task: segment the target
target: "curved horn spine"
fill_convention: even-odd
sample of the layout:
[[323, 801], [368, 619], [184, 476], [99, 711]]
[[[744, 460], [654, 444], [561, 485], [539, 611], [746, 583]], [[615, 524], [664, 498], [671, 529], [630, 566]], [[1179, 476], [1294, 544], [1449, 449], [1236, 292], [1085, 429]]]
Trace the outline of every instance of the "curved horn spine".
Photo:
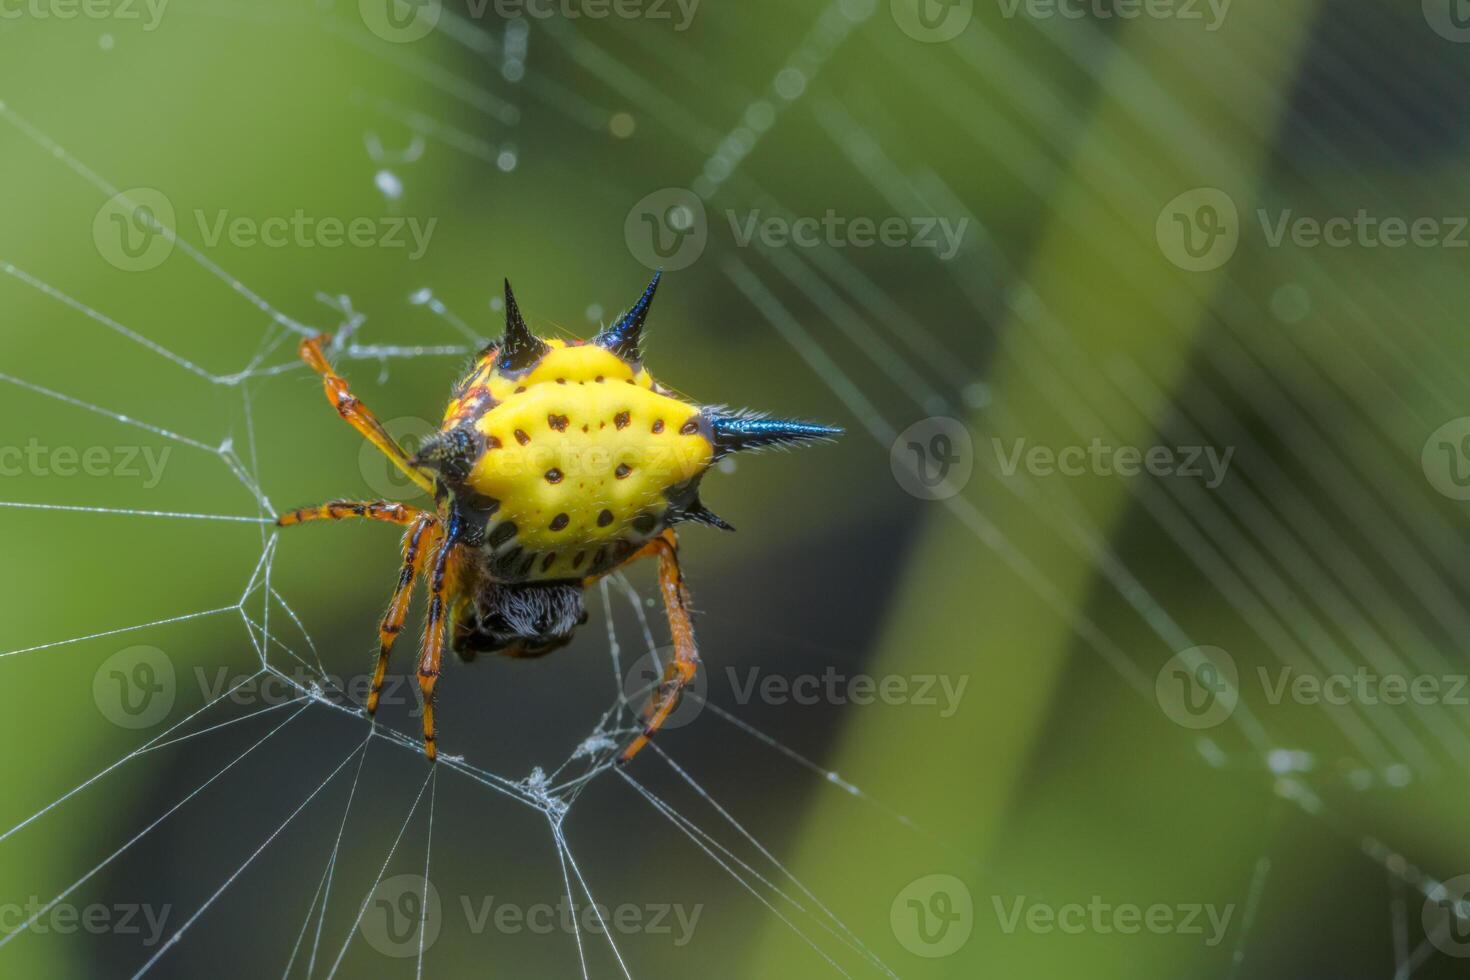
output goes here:
[[650, 306], [661, 278], [661, 270], [654, 273], [652, 279], [637, 302], [613, 324], [598, 334], [594, 341], [599, 346], [629, 361], [641, 360], [641, 336]]
[[507, 279], [504, 284], [506, 325], [496, 362], [497, 369], [504, 371], [516, 371], [525, 369], [536, 363], [549, 349], [545, 343], [532, 334], [521, 313], [513, 293], [511, 285]]

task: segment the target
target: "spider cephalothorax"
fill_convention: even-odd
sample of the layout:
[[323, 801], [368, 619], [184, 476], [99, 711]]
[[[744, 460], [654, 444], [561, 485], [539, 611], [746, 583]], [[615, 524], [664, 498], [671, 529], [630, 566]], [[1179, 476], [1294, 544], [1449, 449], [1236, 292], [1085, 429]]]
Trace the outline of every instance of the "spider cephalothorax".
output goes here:
[[712, 463], [727, 453], [834, 437], [837, 428], [688, 403], [654, 380], [642, 363], [641, 336], [659, 280], [657, 273], [634, 307], [589, 342], [537, 338], [526, 324], [507, 281], [505, 288], [506, 334], [483, 352], [456, 388], [439, 431], [411, 457], [393, 441], [326, 362], [319, 337], [302, 343], [302, 357], [323, 376], [328, 395], [340, 413], [437, 501], [433, 513], [394, 503], [341, 501], [284, 515], [282, 526], [315, 519], [362, 517], [406, 525], [403, 572], [381, 629], [380, 658], [366, 709], [374, 713], [389, 653], [406, 617], [412, 584], [423, 573], [428, 578], [430, 606], [420, 661], [426, 752], [434, 757], [433, 694], [442, 653], [446, 621], [453, 623], [453, 648], [466, 660], [483, 651], [535, 657], [565, 643], [586, 617], [580, 590], [591, 581], [643, 555], [660, 558], [660, 585], [673, 633], [675, 656], [644, 712], [644, 728], [621, 756], [630, 759], [664, 720], [698, 663], [672, 526], [691, 521], [731, 529], [699, 500], [699, 483]]

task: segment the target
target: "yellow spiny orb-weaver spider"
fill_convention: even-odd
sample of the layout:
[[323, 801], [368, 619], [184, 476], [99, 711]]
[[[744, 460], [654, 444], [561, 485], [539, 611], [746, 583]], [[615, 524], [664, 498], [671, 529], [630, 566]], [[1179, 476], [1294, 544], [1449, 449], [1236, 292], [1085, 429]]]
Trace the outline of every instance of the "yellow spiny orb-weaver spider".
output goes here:
[[659, 558], [659, 585], [672, 633], [674, 654], [642, 713], [642, 731], [623, 748], [618, 761], [629, 761], [664, 723], [699, 662], [673, 526], [685, 521], [731, 529], [699, 501], [699, 483], [710, 466], [727, 453], [834, 438], [841, 429], [685, 402], [655, 380], [642, 365], [641, 334], [660, 278], [656, 273], [637, 303], [589, 343], [538, 338], [531, 333], [506, 282], [504, 337], [484, 350], [454, 392], [439, 431], [412, 456], [400, 447], [330, 365], [323, 350], [326, 335], [303, 341], [300, 357], [323, 378], [327, 396], [340, 415], [436, 501], [433, 511], [389, 501], [336, 501], [282, 515], [278, 525], [357, 518], [406, 526], [401, 573], [379, 630], [379, 654], [365, 710], [375, 715], [390, 653], [407, 617], [414, 583], [424, 577], [431, 602], [416, 669], [423, 701], [423, 738], [427, 757], [436, 758], [434, 702], [446, 632], [452, 626], [452, 649], [465, 661], [484, 651], [520, 657], [541, 656], [567, 643], [586, 618], [583, 589], [612, 571], [644, 556]]

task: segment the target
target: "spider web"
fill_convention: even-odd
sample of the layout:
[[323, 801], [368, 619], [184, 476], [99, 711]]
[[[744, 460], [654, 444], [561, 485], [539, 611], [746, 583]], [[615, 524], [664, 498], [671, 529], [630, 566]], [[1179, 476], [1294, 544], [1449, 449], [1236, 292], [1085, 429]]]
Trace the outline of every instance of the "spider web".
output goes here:
[[[482, 342], [485, 325], [454, 313], [427, 288], [413, 296], [463, 343], [361, 342], [367, 318], [347, 297], [323, 294], [319, 325], [293, 318], [165, 226], [177, 251], [266, 321], [254, 354], [239, 368], [204, 367], [0, 256], [0, 272], [74, 316], [137, 345], [161, 364], [222, 392], [241, 428], [225, 439], [154, 423], [14, 373], [0, 379], [33, 398], [155, 436], [220, 468], [244, 492], [238, 512], [212, 512], [1, 500], [0, 508], [76, 520], [118, 519], [259, 527], [258, 543], [239, 593], [203, 608], [164, 609], [142, 622], [0, 650], [0, 669], [99, 640], [148, 636], [207, 620], [236, 620], [255, 659], [251, 672], [0, 832], [0, 848], [21, 846], [27, 830], [114, 791], [136, 760], [187, 742], [201, 755], [223, 735], [260, 730], [141, 828], [102, 828], [100, 860], [64, 880], [0, 945], [11, 945], [154, 834], [167, 833], [212, 786], [239, 777], [274, 736], [308, 716], [355, 721], [347, 748], [301, 765], [312, 772], [279, 820], [266, 825], [131, 975], [152, 973], [308, 815], [330, 812], [331, 850], [299, 870], [304, 901], [282, 947], [283, 976], [334, 975], [344, 967], [389, 870], [413, 865], [427, 884], [446, 849], [441, 799], [453, 779], [521, 809], [549, 832], [545, 860], [571, 904], [592, 910], [598, 930], [575, 918], [566, 953], [583, 976], [638, 974], [606, 920], [567, 824], [591, 786], [616, 780], [839, 974], [897, 972], [676, 759], [667, 739], [646, 750], [702, 809], [687, 808], [611, 758], [635, 729], [640, 697], [622, 690], [631, 654], [659, 656], [643, 596], [620, 575], [598, 591], [613, 697], [562, 761], [512, 777], [463, 755], [418, 768], [400, 812], [373, 813], [369, 786], [383, 745], [415, 765], [422, 747], [411, 725], [370, 724], [327, 667], [322, 640], [280, 583], [276, 506], [261, 475], [255, 405], [263, 384], [303, 370], [292, 355], [295, 338], [335, 329], [337, 363], [388, 366], [465, 355]], [[1306, 669], [1349, 670], [1365, 664], [1385, 673], [1452, 672], [1442, 637], [1464, 635], [1462, 570], [1442, 518], [1426, 504], [1389, 513], [1382, 500], [1417, 500], [1429, 491], [1382, 461], [1420, 431], [1377, 413], [1367, 394], [1392, 390], [1384, 374], [1367, 354], [1243, 331], [1243, 317], [1224, 315], [1202, 345], [1200, 378], [1178, 396], [1147, 366], [1123, 357], [1100, 373], [1004, 251], [972, 240], [958, 262], [941, 266], [981, 321], [1019, 323], [996, 343], [1078, 436], [1124, 430], [1165, 404], [1180, 441], [1265, 442], [1230, 411], [1231, 389], [1267, 394], [1286, 431], [1281, 444], [1258, 445], [1248, 479], [1213, 497], [1167, 481], [1137, 481], [1126, 488], [1140, 512], [1185, 554], [1271, 656]], [[989, 403], [981, 372], [867, 272], [838, 251], [823, 248], [803, 258], [776, 249], [722, 260], [726, 278], [885, 451], [913, 411], [959, 415]], [[1229, 720], [1238, 748], [1212, 736], [1194, 742], [1204, 768], [1255, 771], [1269, 779], [1275, 801], [1341, 833], [1386, 871], [1396, 977], [1414, 976], [1435, 953], [1429, 939], [1409, 942], [1409, 896], [1434, 899], [1443, 882], [1336, 808], [1333, 793], [1390, 790], [1463, 768], [1467, 722], [1437, 705], [1412, 724], [1357, 706], [1325, 715], [1359, 765], [1331, 774], [1242, 703]], [[461, 46], [504, 72], [505, 91], [493, 93], [400, 50], [373, 45], [364, 49], [488, 119], [513, 123], [528, 102], [588, 128], [602, 128], [611, 114], [530, 65], [538, 44], [552, 45], [708, 158], [691, 185], [705, 200], [735, 199], [781, 212], [783, 206], [740, 166], [754, 146], [746, 131], [712, 132], [638, 71], [558, 21], [495, 35], [448, 12], [438, 28], [444, 43]], [[974, 214], [933, 168], [889, 154], [872, 133], [898, 128], [870, 94], [820, 86], [822, 64], [875, 15], [876, 5], [842, 1], [825, 6], [777, 71], [771, 89], [739, 104], [808, 115], [841, 158], [900, 213]], [[1061, 539], [1137, 617], [1165, 654], [1198, 646], [1140, 565], [1114, 549], [1107, 525], [1063, 487], [987, 471], [996, 491], [1050, 516]], [[946, 499], [949, 519], [1012, 570], [1128, 688], [1151, 700], [1154, 658], [1131, 651], [1067, 595], [967, 494]], [[401, 190], [397, 169], [433, 144], [509, 173], [518, 166], [517, 150], [387, 99], [358, 92], [356, 103], [415, 136], [397, 158], [372, 134], [364, 139], [390, 210]], [[1402, 317], [1385, 331], [1376, 296], [1336, 297], [1387, 363], [1415, 363], [1427, 351], [1440, 376], [1424, 375], [1409, 413], [1425, 426], [1455, 405], [1444, 393], [1467, 380], [1434, 335]], [[962, 66], [901, 59], [881, 36], [873, 48], [916, 85], [947, 101], [982, 77], [999, 91], [1013, 66], [989, 33], [970, 31], [956, 48]], [[1038, 84], [1017, 92], [1035, 128], [992, 146], [1003, 169], [1036, 180], [1035, 151], [1058, 152], [1085, 122], [1053, 88]], [[705, 711], [760, 750], [807, 770], [907, 834], [924, 834], [904, 813], [712, 702]], [[1104, 32], [1039, 21], [1036, 33], [1096, 84], [1133, 55]], [[7, 102], [0, 104], [0, 121], [104, 200], [121, 191]], [[366, 45], [360, 32], [330, 12], [299, 15], [214, 4], [199, 9], [210, 17], [292, 23]], [[1276, 863], [1265, 853], [1251, 867], [1233, 954], [1243, 964]], [[343, 857], [367, 822], [382, 837], [370, 880], [347, 883]], [[232, 714], [231, 694], [270, 676], [291, 691], [280, 703]], [[1362, 523], [1358, 540], [1317, 518], [1309, 490]], [[798, 304], [872, 363], [856, 366], [792, 307]], [[1365, 447], [1333, 422], [1335, 411], [1370, 420], [1377, 441]], [[1228, 277], [1216, 302], [1261, 312], [1251, 290]], [[1309, 255], [1292, 273], [1321, 291], [1334, 273]], [[1142, 198], [1150, 176], [1110, 167], [1105, 177]], [[1381, 567], [1413, 585], [1411, 600], [1383, 585]], [[997, 432], [1020, 426], [1003, 405], [988, 406]], [[1015, 124], [998, 117], [968, 124], [974, 136]], [[695, 78], [699, 68], [669, 55], [663, 70]], [[421, 928], [415, 970], [434, 968]], [[1308, 399], [1292, 389], [1304, 375], [1315, 384]], [[876, 371], [887, 387], [859, 381]], [[1312, 541], [1286, 531], [1293, 519]], [[1172, 93], [1153, 91], [1168, 111]], [[792, 71], [804, 84], [788, 95]]]
[[[173, 520], [251, 524], [262, 528], [260, 554], [238, 599], [226, 605], [0, 652], [0, 659], [28, 657], [102, 639], [124, 637], [212, 617], [237, 617], [258, 660], [257, 669], [1, 834], [1, 844], [107, 780], [136, 759], [268, 714], [286, 716], [157, 817], [44, 903], [0, 939], [0, 948], [17, 939], [133, 847], [160, 828], [235, 766], [309, 709], [328, 709], [362, 721], [365, 736], [245, 858], [131, 975], [147, 975], [250, 867], [331, 784], [346, 780], [348, 789], [335, 842], [284, 970], [287, 977], [300, 966], [305, 975], [335, 975], [342, 965], [376, 889], [418, 816], [428, 882], [439, 775], [444, 768], [544, 818], [569, 901], [592, 911], [620, 974], [632, 975], [567, 838], [563, 823], [585, 786], [613, 773], [834, 966], [822, 944], [841, 943], [892, 976], [877, 957], [688, 773], [656, 745], [650, 748], [757, 853], [752, 864], [612, 761], [641, 726], [637, 714], [652, 685], [625, 693], [626, 663], [610, 607], [625, 600], [639, 625], [637, 644], [659, 665], [660, 654], [641, 594], [620, 574], [602, 582], [600, 595], [606, 614], [606, 648], [617, 697], [574, 751], [557, 766], [515, 779], [487, 770], [461, 756], [441, 755], [439, 767], [428, 767], [379, 871], [339, 947], [328, 929], [328, 905], [343, 840], [357, 804], [371, 746], [377, 741], [421, 755], [420, 734], [368, 722], [366, 713], [335, 682], [302, 618], [273, 583], [278, 541], [274, 505], [231, 439], [213, 444], [4, 373], [0, 379], [28, 392], [145, 432], [213, 458], [257, 504], [256, 514], [216, 514], [12, 501], [0, 502], [8, 509]], [[205, 382], [234, 390], [242, 405], [250, 457], [257, 437], [249, 410], [253, 382], [298, 369], [293, 361], [276, 359], [295, 348], [287, 340], [321, 332], [286, 315], [162, 224], [156, 230], [169, 237], [184, 254], [269, 318], [272, 324], [255, 359], [238, 371], [217, 374], [167, 349], [6, 261], [0, 271]], [[404, 346], [345, 342], [364, 321], [346, 297], [321, 296], [322, 302], [339, 316], [333, 355], [350, 362], [469, 354], [477, 347], [460, 345]], [[109, 198], [121, 193], [6, 104], [0, 103], [0, 118]], [[269, 674], [294, 692], [279, 703], [217, 721], [233, 693]], [[862, 799], [861, 791], [715, 707], [712, 713]], [[573, 935], [581, 972], [589, 975], [587, 940], [579, 924]], [[468, 327], [431, 297], [415, 297], [464, 332]], [[308, 682], [284, 669], [293, 665], [307, 672]], [[423, 943], [416, 964], [423, 973]]]
[[[582, 976], [596, 973], [597, 957], [611, 955], [610, 970], [629, 977], [634, 974], [569, 841], [564, 823], [584, 789], [599, 777], [620, 780], [840, 973], [826, 947], [844, 946], [883, 974], [893, 972], [727, 810], [659, 746], [650, 748], [739, 838], [725, 844], [612, 760], [638, 729], [637, 712], [650, 688], [624, 692], [624, 645], [614, 625], [613, 604], [625, 601], [637, 626], [637, 648], [659, 663], [660, 652], [640, 594], [619, 574], [601, 585], [607, 649], [616, 698], [572, 752], [557, 765], [516, 779], [489, 770], [462, 756], [446, 755], [423, 776], [363, 898], [343, 897], [338, 863], [351, 828], [364, 820], [366, 760], [380, 742], [417, 759], [423, 751], [418, 733], [369, 720], [323, 663], [320, 645], [276, 583], [279, 538], [272, 519], [279, 509], [257, 477], [257, 438], [251, 402], [263, 381], [298, 371], [294, 339], [334, 329], [333, 357], [340, 362], [378, 362], [465, 355], [483, 345], [485, 337], [425, 290], [412, 297], [466, 338], [468, 344], [360, 344], [354, 337], [366, 319], [345, 296], [320, 295], [328, 323], [308, 325], [280, 310], [167, 225], [154, 223], [153, 231], [269, 321], [255, 354], [242, 368], [221, 372], [197, 363], [6, 260], [0, 271], [73, 313], [138, 345], [165, 364], [228, 392], [236, 401], [244, 445], [188, 435], [7, 373], [0, 380], [28, 393], [151, 435], [204, 456], [225, 469], [253, 503], [254, 513], [212, 513], [6, 500], [0, 508], [65, 515], [258, 525], [260, 552], [238, 597], [222, 605], [2, 651], [0, 660], [16, 662], [99, 641], [146, 635], [206, 619], [237, 619], [258, 662], [254, 670], [0, 834], [0, 845], [17, 843], [37, 823], [106, 791], [137, 759], [190, 742], [198, 752], [217, 734], [265, 718], [265, 730], [174, 802], [0, 936], [0, 948], [20, 940], [142, 842], [187, 818], [189, 805], [308, 712], [330, 711], [360, 721], [363, 738], [331, 764], [300, 800], [166, 936], [131, 975], [153, 973], [243, 876], [335, 786], [347, 785], [335, 838], [288, 954], [282, 975], [333, 976], [343, 967], [376, 890], [413, 834], [422, 841], [425, 888], [430, 879], [440, 773], [449, 772], [540, 817], [551, 835], [549, 852], [573, 911], [591, 911], [601, 939], [585, 936], [585, 915], [573, 917], [572, 943]], [[375, 163], [386, 164], [376, 180], [391, 208], [398, 184], [388, 164], [411, 162], [429, 139], [509, 171], [515, 167], [515, 154], [386, 99], [358, 94], [354, 100], [414, 132], [414, 143], [394, 157], [371, 132], [364, 142]], [[103, 197], [114, 199], [130, 214], [141, 205], [7, 104], [0, 102], [0, 120]], [[500, 121], [512, 121], [519, 110], [511, 103], [392, 49], [374, 46], [374, 52]], [[335, 16], [299, 16], [218, 4], [196, 10], [209, 16], [305, 24], [366, 44], [360, 32]], [[450, 19], [443, 29], [505, 68], [526, 50], [523, 23], [493, 41]], [[713, 705], [714, 716], [862, 800], [862, 791]], [[289, 688], [291, 696], [262, 708], [230, 715], [231, 695], [270, 676]], [[422, 927], [415, 969], [423, 975], [425, 950]], [[346, 928], [332, 915], [348, 905]]]

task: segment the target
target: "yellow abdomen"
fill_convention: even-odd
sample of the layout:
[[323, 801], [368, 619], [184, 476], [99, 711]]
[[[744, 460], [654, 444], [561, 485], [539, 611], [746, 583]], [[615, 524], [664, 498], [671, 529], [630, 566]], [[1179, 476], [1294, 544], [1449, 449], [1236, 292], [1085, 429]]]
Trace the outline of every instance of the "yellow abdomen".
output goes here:
[[464, 490], [489, 513], [482, 546], [489, 575], [500, 581], [524, 581], [577, 578], [607, 570], [665, 527], [671, 498], [709, 467], [714, 448], [696, 407], [655, 390], [645, 372], [635, 373], [618, 357], [592, 346], [557, 346], [524, 378], [488, 377], [486, 387], [494, 404], [471, 422], [485, 444], [464, 483]]

